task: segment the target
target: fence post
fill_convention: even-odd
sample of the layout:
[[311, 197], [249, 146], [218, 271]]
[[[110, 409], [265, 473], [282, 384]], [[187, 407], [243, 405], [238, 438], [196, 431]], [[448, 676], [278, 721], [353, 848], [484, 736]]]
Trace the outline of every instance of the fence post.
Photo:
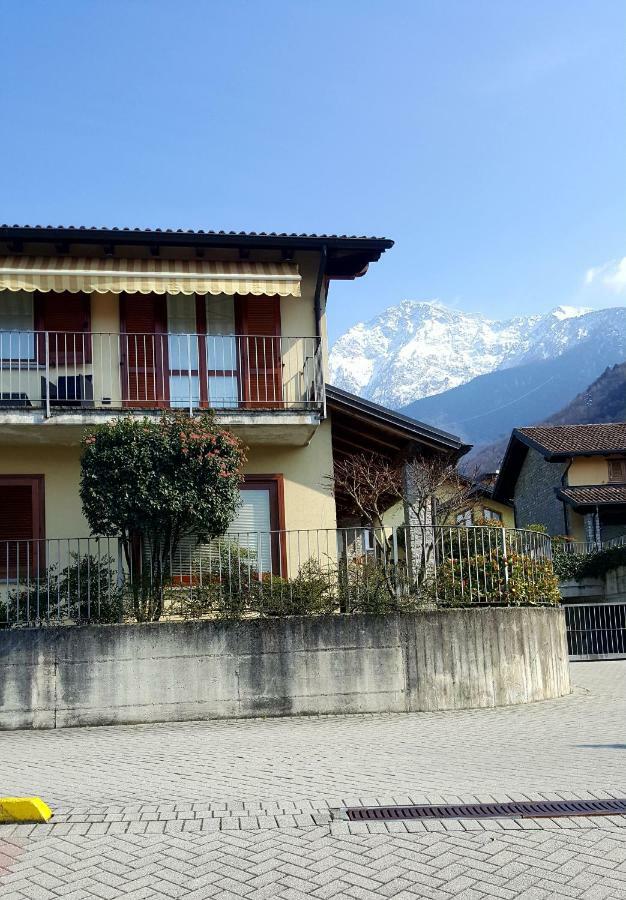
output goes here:
[[118, 589], [122, 589], [124, 582], [123, 546], [122, 538], [120, 537], [117, 542], [117, 562], [116, 585]]
[[46, 387], [45, 392], [45, 417], [49, 418], [51, 414], [50, 407], [50, 376], [49, 353], [49, 331], [44, 331], [45, 351], [45, 383]]
[[507, 557], [507, 547], [506, 528], [502, 527], [501, 531], [502, 537], [503, 554], [504, 568], [504, 575], [505, 589], [508, 589], [509, 577], [509, 565]]

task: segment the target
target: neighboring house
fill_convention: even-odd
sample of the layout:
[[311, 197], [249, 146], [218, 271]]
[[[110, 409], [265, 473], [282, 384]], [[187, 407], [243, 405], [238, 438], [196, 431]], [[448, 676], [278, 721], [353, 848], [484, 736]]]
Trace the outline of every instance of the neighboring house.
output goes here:
[[483, 473], [476, 478], [470, 490], [467, 508], [455, 514], [455, 525], [482, 525], [490, 523], [496, 523], [509, 528], [514, 528], [514, 517], [513, 504], [509, 501], [498, 500], [494, 496], [494, 488], [498, 473]]
[[514, 429], [494, 488], [494, 497], [501, 502], [513, 500], [516, 526], [523, 527], [532, 524], [543, 524], [551, 535], [565, 535], [576, 541], [605, 541], [626, 534], [626, 423], [544, 426]]
[[[19, 566], [35, 568], [54, 556], [64, 539], [89, 535], [79, 499], [80, 441], [85, 428], [127, 413], [151, 417], [170, 407], [195, 412], [213, 407], [220, 423], [241, 437], [248, 447], [241, 507], [230, 531], [290, 533], [336, 528], [338, 511], [328, 477], [332, 473], [334, 454], [381, 448], [388, 452], [464, 452], [459, 439], [327, 386], [326, 298], [331, 280], [360, 277], [393, 244], [391, 240], [359, 237], [116, 229], [1, 226], [0, 231], [0, 542], [41, 541], [0, 552], [0, 577], [11, 579]], [[275, 536], [257, 549], [263, 570], [284, 571], [289, 565], [284, 547]]]

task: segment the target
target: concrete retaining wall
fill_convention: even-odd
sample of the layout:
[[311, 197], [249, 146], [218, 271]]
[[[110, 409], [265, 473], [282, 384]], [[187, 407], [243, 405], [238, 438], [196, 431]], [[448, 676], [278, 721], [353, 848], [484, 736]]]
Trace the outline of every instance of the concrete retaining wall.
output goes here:
[[559, 589], [563, 602], [568, 603], [576, 602], [599, 603], [607, 601], [612, 602], [626, 602], [626, 566], [621, 566], [607, 572], [604, 578], [596, 579], [584, 578], [579, 581], [573, 580], [562, 581], [559, 585]]
[[199, 622], [0, 630], [0, 729], [39, 728], [235, 717], [432, 710], [501, 706], [558, 697], [570, 692], [564, 617], [561, 609], [487, 609], [429, 612], [387, 617], [363, 616], [246, 621], [241, 623]]

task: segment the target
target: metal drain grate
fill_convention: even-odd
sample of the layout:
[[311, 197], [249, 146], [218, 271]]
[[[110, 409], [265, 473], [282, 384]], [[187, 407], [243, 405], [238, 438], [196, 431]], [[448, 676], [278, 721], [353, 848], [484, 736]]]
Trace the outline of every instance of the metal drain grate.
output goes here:
[[408, 819], [495, 818], [531, 818], [576, 816], [625, 815], [626, 811], [626, 798], [605, 800], [534, 801], [478, 804], [365, 807], [353, 807], [342, 810], [343, 816], [352, 821], [371, 821]]

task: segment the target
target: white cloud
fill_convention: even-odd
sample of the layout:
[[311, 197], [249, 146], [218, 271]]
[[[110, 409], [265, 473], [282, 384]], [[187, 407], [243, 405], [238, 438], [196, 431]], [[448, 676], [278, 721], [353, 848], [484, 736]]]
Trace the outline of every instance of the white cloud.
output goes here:
[[619, 260], [614, 260], [604, 264], [604, 265], [588, 269], [585, 275], [585, 285], [599, 284], [616, 293], [626, 292], [626, 256]]

